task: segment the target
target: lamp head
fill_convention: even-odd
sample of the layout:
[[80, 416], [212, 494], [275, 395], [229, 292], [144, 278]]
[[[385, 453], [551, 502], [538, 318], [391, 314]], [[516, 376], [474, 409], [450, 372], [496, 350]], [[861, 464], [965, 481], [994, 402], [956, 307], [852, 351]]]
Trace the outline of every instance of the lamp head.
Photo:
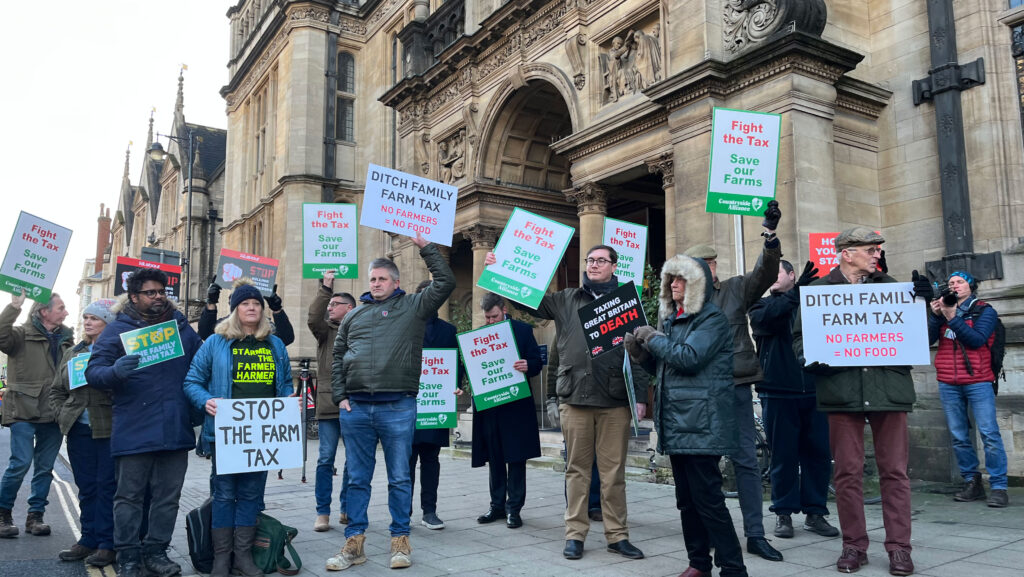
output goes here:
[[162, 161], [167, 158], [168, 154], [163, 148], [159, 142], [154, 142], [149, 149], [148, 153], [150, 158], [155, 161]]

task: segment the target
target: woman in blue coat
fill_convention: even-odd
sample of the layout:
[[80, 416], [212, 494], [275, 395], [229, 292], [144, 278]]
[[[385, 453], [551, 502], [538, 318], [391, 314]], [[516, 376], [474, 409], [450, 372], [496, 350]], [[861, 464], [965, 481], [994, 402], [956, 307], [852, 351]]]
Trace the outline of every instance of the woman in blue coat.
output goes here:
[[[215, 333], [202, 346], [194, 358], [184, 385], [186, 394], [192, 406], [207, 412], [201, 435], [216, 451], [214, 420], [220, 399], [283, 397], [292, 395], [293, 389], [289, 360], [285, 347], [279, 338], [271, 334], [271, 328], [264, 312], [264, 301], [259, 291], [250, 284], [244, 283], [236, 287], [230, 298], [230, 315], [217, 326]], [[216, 475], [216, 459], [214, 459], [212, 522], [212, 537], [215, 556], [211, 576], [228, 577], [234, 552], [234, 572], [249, 576], [263, 575], [252, 561], [251, 550], [255, 536], [257, 517], [264, 493], [267, 473], [263, 471]]]

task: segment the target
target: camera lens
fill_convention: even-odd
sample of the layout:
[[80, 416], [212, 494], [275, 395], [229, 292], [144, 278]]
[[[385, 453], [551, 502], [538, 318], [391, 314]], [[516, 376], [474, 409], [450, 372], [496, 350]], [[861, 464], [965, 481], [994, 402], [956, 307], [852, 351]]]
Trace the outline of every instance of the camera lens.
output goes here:
[[955, 293], [947, 293], [942, 295], [942, 301], [944, 305], [948, 306], [952, 306], [956, 305], [958, 299]]

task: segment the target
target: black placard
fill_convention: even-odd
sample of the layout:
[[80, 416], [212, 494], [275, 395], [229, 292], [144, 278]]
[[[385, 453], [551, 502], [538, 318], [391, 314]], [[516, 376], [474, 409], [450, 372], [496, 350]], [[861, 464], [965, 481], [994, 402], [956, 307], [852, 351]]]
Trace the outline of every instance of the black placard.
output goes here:
[[633, 282], [629, 282], [610, 293], [578, 309], [578, 313], [591, 357], [594, 358], [623, 344], [625, 335], [640, 326], [648, 325], [641, 301]]

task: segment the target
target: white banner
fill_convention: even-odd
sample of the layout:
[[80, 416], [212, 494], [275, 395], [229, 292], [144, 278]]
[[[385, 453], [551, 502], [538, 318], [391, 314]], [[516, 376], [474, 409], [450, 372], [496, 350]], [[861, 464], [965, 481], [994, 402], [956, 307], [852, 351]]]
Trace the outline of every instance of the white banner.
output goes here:
[[302, 445], [303, 439], [299, 400], [294, 397], [280, 398], [238, 399], [219, 399], [215, 419], [215, 450], [217, 474], [253, 472], [275, 469], [297, 468], [302, 466]]
[[457, 187], [380, 166], [371, 163], [368, 167], [364, 192], [360, 225], [414, 237], [418, 231], [428, 241], [447, 246], [452, 245], [457, 196]]
[[913, 283], [899, 283], [807, 286], [800, 289], [801, 312], [804, 354], [807, 364], [814, 362], [837, 366], [927, 365], [931, 363], [929, 351], [926, 312], [923, 300], [916, 300], [913, 295]]

